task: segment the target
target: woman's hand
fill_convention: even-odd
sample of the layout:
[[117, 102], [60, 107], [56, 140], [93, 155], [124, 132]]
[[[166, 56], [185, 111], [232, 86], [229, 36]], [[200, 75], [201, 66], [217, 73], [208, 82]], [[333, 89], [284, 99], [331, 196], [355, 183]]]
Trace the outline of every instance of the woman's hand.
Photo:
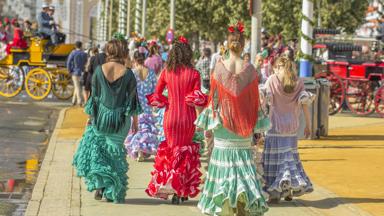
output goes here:
[[137, 116], [133, 116], [133, 118], [132, 129], [131, 129], [133, 134], [136, 134], [138, 131], [138, 117]]
[[305, 138], [309, 138], [311, 135], [311, 131], [309, 126], [307, 124], [304, 130], [304, 134]]

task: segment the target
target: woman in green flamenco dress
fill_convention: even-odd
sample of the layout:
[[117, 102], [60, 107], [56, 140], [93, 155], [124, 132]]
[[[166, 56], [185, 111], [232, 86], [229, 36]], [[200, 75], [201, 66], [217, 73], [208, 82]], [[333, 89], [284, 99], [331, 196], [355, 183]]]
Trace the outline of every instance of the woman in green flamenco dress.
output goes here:
[[235, 215], [254, 216], [259, 216], [264, 214], [268, 209], [265, 198], [262, 192], [262, 187], [258, 178], [257, 170], [253, 156], [252, 136], [257, 125], [258, 118], [259, 100], [258, 77], [255, 68], [249, 63], [242, 60], [240, 55], [244, 47], [243, 24], [240, 22], [228, 28], [229, 33], [227, 38], [229, 51], [228, 58], [219, 60], [216, 64], [214, 71], [211, 77], [210, 106], [199, 115], [195, 123], [197, 126], [206, 130], [213, 130], [214, 136], [214, 145], [203, 190], [198, 205], [202, 212], [209, 215], [231, 216]]
[[115, 40], [111, 40], [106, 46], [107, 62], [96, 69], [92, 79], [92, 93], [85, 107], [85, 111], [90, 117], [90, 122], [85, 131], [78, 148], [74, 156], [73, 164], [77, 170], [77, 175], [84, 178], [89, 192], [95, 191], [95, 199], [100, 200], [104, 197], [110, 202], [120, 203], [124, 202], [128, 183], [127, 178], [128, 164], [126, 160], [126, 151], [124, 145], [124, 141], [131, 126], [133, 131], [137, 131], [138, 125], [137, 116], [141, 111], [136, 90], [136, 80], [132, 71], [124, 66], [124, 61], [129, 50], [125, 41]]

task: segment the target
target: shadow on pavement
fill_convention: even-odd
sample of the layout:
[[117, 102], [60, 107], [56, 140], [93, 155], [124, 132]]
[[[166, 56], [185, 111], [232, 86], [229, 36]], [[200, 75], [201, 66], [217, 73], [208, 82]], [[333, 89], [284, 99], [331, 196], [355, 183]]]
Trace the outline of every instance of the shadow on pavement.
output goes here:
[[321, 162], [336, 161], [346, 161], [346, 159], [309, 159], [307, 160], [300, 160], [303, 162]]
[[304, 146], [297, 148], [300, 149], [383, 149], [384, 147], [384, 145], [339, 145], [335, 146], [329, 145], [313, 145], [309, 146]]
[[322, 209], [329, 209], [345, 204], [350, 204], [369, 203], [383, 203], [384, 205], [384, 199], [370, 198], [354, 198], [338, 197], [334, 197], [332, 198], [328, 198], [320, 200], [313, 201], [297, 199], [295, 200], [305, 206], [307, 206]]
[[320, 138], [323, 140], [347, 140], [345, 141], [354, 140], [360, 140], [375, 141], [375, 140], [379, 141], [383, 141], [384, 139], [384, 135], [333, 135], [329, 136]]
[[[134, 198], [130, 199], [126, 199], [125, 201], [125, 204], [139, 205], [172, 205], [171, 202], [171, 200], [164, 200], [152, 198]], [[184, 206], [197, 206], [198, 201], [194, 200], [192, 200], [184, 203], [180, 203], [179, 205]]]

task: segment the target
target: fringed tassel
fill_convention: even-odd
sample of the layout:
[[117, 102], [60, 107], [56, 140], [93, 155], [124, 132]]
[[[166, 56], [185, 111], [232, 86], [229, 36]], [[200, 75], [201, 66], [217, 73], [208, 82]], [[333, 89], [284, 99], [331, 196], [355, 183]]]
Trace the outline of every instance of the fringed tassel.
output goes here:
[[[223, 125], [227, 129], [242, 137], [247, 137], [251, 135], [255, 126], [257, 122], [258, 116], [259, 97], [258, 84], [258, 80], [256, 79], [247, 86], [242, 91], [239, 95], [234, 95], [229, 91], [225, 87], [219, 83], [213, 77], [212, 82], [212, 89], [210, 97], [210, 101], [213, 102], [216, 96], [218, 100], [218, 105]], [[212, 108], [215, 110], [216, 105], [212, 102]], [[215, 112], [213, 114], [215, 117]], [[217, 96], [214, 94], [217, 93]]]

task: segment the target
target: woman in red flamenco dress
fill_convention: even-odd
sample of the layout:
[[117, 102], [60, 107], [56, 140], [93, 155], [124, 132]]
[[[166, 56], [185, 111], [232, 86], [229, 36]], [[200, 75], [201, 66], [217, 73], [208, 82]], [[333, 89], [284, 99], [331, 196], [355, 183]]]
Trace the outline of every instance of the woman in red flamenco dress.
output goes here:
[[13, 19], [11, 23], [13, 27], [14, 30], [13, 41], [8, 44], [7, 43], [6, 52], [8, 54], [10, 54], [11, 48], [18, 48], [25, 49], [29, 46], [24, 38], [23, 31], [20, 26], [16, 19]]
[[[147, 194], [152, 197], [167, 199], [169, 195], [173, 195], [172, 200], [172, 204], [179, 204], [180, 200], [183, 201], [188, 200], [188, 197], [195, 197], [199, 192], [199, 188], [201, 173], [199, 170], [200, 165], [199, 154], [199, 144], [191, 142], [195, 131], [196, 107], [206, 106], [207, 98], [200, 90], [201, 84], [199, 72], [193, 68], [191, 62], [193, 54], [190, 46], [184, 37], [180, 37], [174, 44], [169, 53], [169, 57], [165, 68], [161, 74], [155, 91], [152, 95], [147, 95], [148, 103], [159, 108], [166, 107], [163, 126], [166, 140], [159, 145], [155, 160], [154, 169], [151, 173], [152, 178], [146, 190]], [[166, 87], [168, 91], [168, 98], [162, 94]]]

